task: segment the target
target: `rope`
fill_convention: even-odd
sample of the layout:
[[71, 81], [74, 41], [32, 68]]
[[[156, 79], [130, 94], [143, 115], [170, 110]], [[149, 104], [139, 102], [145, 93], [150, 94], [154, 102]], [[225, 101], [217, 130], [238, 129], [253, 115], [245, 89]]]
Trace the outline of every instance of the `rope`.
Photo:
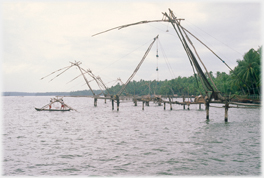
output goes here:
[[176, 78], [174, 74], [171, 66], [168, 60], [165, 52], [159, 39], [159, 42], [162, 54], [165, 61], [168, 69], [170, 73], [173, 78]]
[[154, 43], [158, 37], [159, 36], [155, 37], [153, 41], [148, 48], [140, 62], [136, 68], [131, 76], [130, 76], [125, 84], [118, 93], [117, 95], [120, 95], [126, 87], [129, 82], [130, 82], [137, 72], [147, 56]]

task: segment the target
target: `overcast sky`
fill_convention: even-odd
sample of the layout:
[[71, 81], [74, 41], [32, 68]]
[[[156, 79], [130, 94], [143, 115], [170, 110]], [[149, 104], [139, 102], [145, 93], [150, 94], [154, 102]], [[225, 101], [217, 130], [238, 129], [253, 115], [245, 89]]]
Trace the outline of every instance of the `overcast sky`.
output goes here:
[[[187, 29], [206, 44], [232, 68], [237, 65], [236, 60], [242, 59], [244, 54], [252, 48], [256, 50], [262, 45], [261, 35], [262, 17], [262, 1], [220, 1], [216, 3], [211, 1], [178, 1], [174, 0], [138, 1], [97, 1], [36, 1], [3, 1], [1, 5], [1, 24], [2, 34], [1, 38], [2, 46], [1, 59], [2, 91], [40, 92], [63, 91], [72, 91], [88, 89], [83, 78], [80, 77], [72, 82], [67, 83], [81, 73], [75, 66], [50, 82], [49, 82], [56, 74], [41, 80], [41, 78], [59, 69], [70, 65], [70, 62], [78, 61], [82, 62], [81, 67], [91, 70], [96, 76], [100, 76], [109, 88], [118, 77], [125, 83], [137, 66], [154, 37], [159, 36], [159, 40], [153, 46], [150, 52], [133, 80], [169, 80], [179, 76], [186, 77], [193, 75], [192, 69], [186, 54], [176, 34], [171, 25], [165, 22], [151, 23], [133, 26], [119, 30], [114, 30], [92, 37], [93, 34], [122, 25], [145, 20], [159, 20], [163, 18], [162, 12], [168, 12], [169, 7], [178, 18], [185, 18], [180, 24]], [[229, 73], [228, 68], [208, 50], [192, 39], [201, 58], [209, 70], [216, 74], [217, 71]], [[91, 83], [93, 88], [98, 89], [96, 82]], [[159, 59], [155, 57], [158, 48]], [[158, 66], [159, 72], [155, 71]], [[88, 80], [92, 79], [87, 76]]]

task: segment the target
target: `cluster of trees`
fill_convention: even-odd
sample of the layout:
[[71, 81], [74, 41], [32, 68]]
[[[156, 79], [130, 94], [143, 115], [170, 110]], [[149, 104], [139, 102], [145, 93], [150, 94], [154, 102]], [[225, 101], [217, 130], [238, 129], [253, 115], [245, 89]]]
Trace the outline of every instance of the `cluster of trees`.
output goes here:
[[[240, 95], [261, 95], [261, 66], [262, 46], [257, 50], [251, 49], [244, 55], [243, 60], [237, 60], [238, 65], [235, 68], [235, 69], [228, 74], [224, 72], [217, 72], [215, 77], [211, 71], [209, 73], [218, 90], [225, 95], [230, 93]], [[204, 89], [203, 91], [202, 83], [193, 76], [187, 77], [182, 77], [180, 76], [174, 79], [162, 81], [146, 81], [142, 80], [138, 81], [132, 81], [127, 85], [126, 90], [122, 93], [125, 95], [145, 95], [149, 94], [170, 95], [174, 94], [183, 95], [194, 95], [205, 94]], [[111, 87], [108, 91], [112, 94], [116, 94], [120, 90], [122, 86], [118, 83], [117, 85]]]
[[[84, 96], [93, 95], [92, 91], [90, 90], [83, 90], [79, 91], [71, 91], [69, 94], [69, 96]], [[102, 91], [100, 90], [93, 90], [93, 92], [97, 95], [102, 93]]]
[[232, 77], [231, 81], [231, 85], [236, 88], [238, 92], [242, 92], [244, 94], [256, 94], [260, 95], [261, 93], [261, 63], [262, 51], [262, 47], [261, 47], [257, 50], [251, 49], [244, 55], [243, 60], [237, 60], [238, 65], [231, 73], [231, 77]]

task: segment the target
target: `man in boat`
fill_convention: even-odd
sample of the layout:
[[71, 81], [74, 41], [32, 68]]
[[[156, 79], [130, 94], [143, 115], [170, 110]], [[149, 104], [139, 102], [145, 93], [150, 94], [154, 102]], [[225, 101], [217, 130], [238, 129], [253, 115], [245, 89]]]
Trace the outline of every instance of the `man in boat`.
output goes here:
[[50, 110], [51, 108], [52, 102], [52, 98], [50, 101], [49, 108]]
[[64, 109], [64, 103], [62, 99], [61, 105], [61, 109], [65, 110]]

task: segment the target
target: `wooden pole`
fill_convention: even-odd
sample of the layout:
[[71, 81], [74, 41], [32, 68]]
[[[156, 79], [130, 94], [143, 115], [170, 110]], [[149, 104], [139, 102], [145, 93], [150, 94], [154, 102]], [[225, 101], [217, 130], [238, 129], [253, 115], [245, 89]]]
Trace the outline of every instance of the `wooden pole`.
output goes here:
[[201, 110], [201, 104], [199, 104], [199, 110]]
[[166, 103], [164, 101], [164, 110], [166, 110]]
[[226, 99], [225, 104], [225, 122], [228, 122], [228, 110], [229, 106], [228, 99]]
[[112, 106], [112, 110], [114, 110], [114, 100], [113, 96], [111, 96]]
[[188, 102], [188, 108], [186, 109], [191, 110], [189, 108], [190, 104]]
[[144, 101], [142, 101], [142, 110], [144, 110]]
[[97, 98], [95, 96], [94, 101], [94, 106], [97, 107]]
[[206, 120], [209, 120], [209, 101], [210, 100], [206, 99], [206, 104], [205, 102], [206, 110]]
[[134, 105], [137, 106], [137, 99], [134, 99]]
[[119, 104], [120, 104], [119, 100], [119, 96], [117, 95], [116, 94], [117, 106], [117, 111], [119, 111]]
[[[183, 103], [185, 102], [185, 96], [183, 94]], [[185, 109], [185, 104], [183, 104], [183, 106], [184, 111]]]
[[172, 106], [171, 99], [169, 96], [170, 108], [170, 110], [172, 110]]
[[149, 106], [149, 101], [146, 101], [146, 106]]

